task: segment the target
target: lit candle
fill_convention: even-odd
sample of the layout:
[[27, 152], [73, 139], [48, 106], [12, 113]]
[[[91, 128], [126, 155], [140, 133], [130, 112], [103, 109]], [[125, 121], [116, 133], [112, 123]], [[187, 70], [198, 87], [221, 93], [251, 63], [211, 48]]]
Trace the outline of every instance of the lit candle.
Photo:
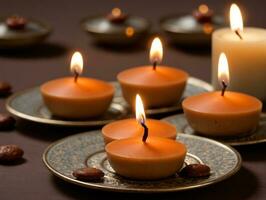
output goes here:
[[137, 94], [136, 99], [136, 119], [131, 118], [129, 119], [125, 119], [113, 122], [104, 126], [102, 129], [103, 139], [104, 137], [105, 144], [107, 144], [115, 140], [125, 139], [128, 138], [135, 137], [139, 137], [143, 134], [143, 130], [142, 126], [140, 126], [138, 119], [143, 119], [141, 120], [145, 121], [145, 125], [149, 128], [149, 135], [152, 136], [162, 137], [175, 140], [177, 132], [175, 127], [172, 125], [166, 122], [159, 120], [150, 119], [146, 119], [143, 106], [137, 106], [137, 105], [141, 104], [140, 96], [138, 95]]
[[212, 21], [213, 11], [210, 9], [209, 8], [206, 4], [201, 4], [202, 5], [198, 6], [198, 9], [194, 11], [193, 10], [193, 15], [196, 20], [200, 23], [210, 23]]
[[43, 84], [40, 89], [44, 102], [53, 115], [64, 118], [71, 119], [78, 119], [94, 117], [98, 116], [104, 113], [108, 108], [112, 100], [114, 92], [114, 87], [110, 84], [106, 82], [100, 80], [82, 77], [79, 77], [82, 72], [83, 68], [83, 60], [81, 55], [79, 52], [75, 52], [71, 60], [71, 70], [75, 77], [67, 77], [49, 81]]
[[230, 90], [237, 91], [249, 94], [258, 98], [264, 102], [266, 99], [266, 83], [265, 79], [266, 69], [266, 30], [261, 28], [243, 28], [243, 23], [240, 11], [236, 4], [232, 4], [230, 11], [230, 19], [231, 29], [227, 28], [220, 29], [214, 32], [212, 38], [212, 83], [215, 88], [219, 88], [219, 82], [217, 78], [217, 64], [219, 56], [221, 52], [225, 52], [227, 56], [231, 66], [230, 71], [230, 75], [232, 78], [229, 88]]
[[226, 89], [229, 84], [229, 69], [226, 56], [223, 52], [219, 57], [218, 67], [219, 71], [218, 72], [219, 82], [223, 89], [220, 91], [211, 92], [189, 97], [185, 99], [182, 103], [183, 109], [188, 122], [192, 128], [200, 134], [208, 136], [232, 136], [248, 134], [257, 127], [262, 107], [262, 103], [257, 98], [241, 93], [226, 91]]
[[[137, 102], [136, 115], [137, 119], [139, 123], [143, 128], [141, 136], [113, 141], [106, 145], [105, 149], [107, 154], [108, 161], [117, 174], [130, 178], [134, 179], [149, 180], [159, 179], [167, 177], [172, 175], [180, 170], [183, 165], [187, 150], [186, 149], [185, 145], [179, 142], [165, 138], [151, 136], [149, 127], [145, 121], [145, 116], [144, 109], [140, 97]], [[126, 133], [128, 129], [126, 127], [123, 131]]]
[[169, 106], [176, 103], [180, 100], [187, 82], [188, 74], [182, 70], [171, 67], [165, 66], [159, 66], [162, 59], [163, 53], [162, 46], [161, 42], [159, 38], [155, 38], [152, 43], [150, 54], [150, 60], [153, 66], [143, 66], [131, 68], [126, 70], [119, 73], [117, 77], [122, 89], [123, 96], [130, 106], [134, 105], [135, 96], [139, 93], [145, 103], [147, 108]]
[[107, 15], [107, 18], [110, 22], [120, 24], [125, 22], [128, 16], [124, 13], [122, 12], [120, 8], [113, 8], [110, 14]]

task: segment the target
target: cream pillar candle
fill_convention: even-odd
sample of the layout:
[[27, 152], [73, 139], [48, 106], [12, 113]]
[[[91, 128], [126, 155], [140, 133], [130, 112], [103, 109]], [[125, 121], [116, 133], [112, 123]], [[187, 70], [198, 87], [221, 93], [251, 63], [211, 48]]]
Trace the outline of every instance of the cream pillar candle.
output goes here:
[[221, 29], [214, 32], [212, 36], [212, 83], [215, 89], [218, 89], [220, 87], [219, 82], [217, 78], [217, 66], [219, 55], [223, 52], [227, 55], [228, 61], [231, 65], [230, 72], [230, 76], [232, 77], [232, 81], [230, 83], [229, 89], [233, 91], [237, 91], [249, 94], [258, 98], [266, 102], [266, 29], [256, 28], [243, 28], [241, 19], [242, 20], [240, 11], [237, 6], [233, 4], [230, 10], [230, 14], [231, 30], [228, 28]]

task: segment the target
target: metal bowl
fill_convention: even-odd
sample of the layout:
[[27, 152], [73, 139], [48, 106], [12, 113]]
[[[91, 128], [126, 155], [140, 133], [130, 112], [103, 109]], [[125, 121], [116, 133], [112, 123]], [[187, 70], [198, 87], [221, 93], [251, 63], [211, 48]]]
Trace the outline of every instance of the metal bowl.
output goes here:
[[92, 17], [87, 17], [81, 21], [81, 25], [84, 31], [91, 35], [96, 42], [109, 45], [124, 45], [133, 44], [145, 38], [148, 34], [150, 30], [151, 25], [146, 19], [139, 17], [134, 16], [130, 16], [122, 23], [117, 24], [111, 22], [103, 16], [96, 16]]
[[50, 25], [38, 21], [33, 19], [29, 19], [24, 29], [20, 30], [13, 30], [9, 28], [8, 27], [5, 22], [6, 18], [0, 18], [0, 48], [13, 48], [26, 47], [34, 45], [41, 42], [48, 37], [48, 36], [52, 31], [52, 29]]
[[209, 45], [211, 42], [211, 35], [214, 30], [225, 26], [224, 18], [220, 15], [217, 15], [213, 16], [212, 23], [208, 23], [202, 24], [197, 22], [197, 21], [192, 15], [186, 14], [181, 14], [177, 15], [174, 15], [162, 18], [160, 21], [160, 25], [161, 29], [165, 32], [168, 38], [172, 43], [177, 44], [182, 46], [203, 45]]

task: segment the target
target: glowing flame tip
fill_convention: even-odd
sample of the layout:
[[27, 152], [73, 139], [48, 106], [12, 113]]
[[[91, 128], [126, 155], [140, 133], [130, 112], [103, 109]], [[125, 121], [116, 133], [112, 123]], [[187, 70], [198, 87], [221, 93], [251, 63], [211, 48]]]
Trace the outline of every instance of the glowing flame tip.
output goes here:
[[80, 74], [79, 75], [82, 73], [83, 69], [83, 60], [82, 56], [80, 52], [76, 51], [73, 55], [71, 59], [71, 71], [76, 74]]
[[115, 17], [119, 17], [122, 13], [122, 12], [120, 8], [113, 8], [111, 13], [113, 13], [111, 14]]
[[228, 85], [229, 83], [229, 68], [227, 58], [225, 54], [226, 53], [221, 53], [219, 57], [218, 68], [218, 78], [222, 86], [223, 86], [222, 82], [224, 82], [224, 84]]
[[243, 31], [243, 21], [240, 9], [239, 8], [236, 4], [232, 4], [230, 8], [230, 25], [232, 30], [235, 31]]
[[204, 14], [208, 13], [209, 9], [207, 5], [205, 4], [201, 4], [198, 8], [199, 12], [203, 14]]
[[135, 108], [136, 120], [140, 123], [145, 123], [145, 119], [146, 119], [144, 108], [141, 98], [139, 94], [137, 94], [136, 97]]
[[153, 41], [150, 49], [150, 59], [151, 63], [155, 63], [155, 61], [158, 65], [161, 61], [163, 56], [163, 49], [161, 41], [159, 38], [160, 37], [155, 37]]

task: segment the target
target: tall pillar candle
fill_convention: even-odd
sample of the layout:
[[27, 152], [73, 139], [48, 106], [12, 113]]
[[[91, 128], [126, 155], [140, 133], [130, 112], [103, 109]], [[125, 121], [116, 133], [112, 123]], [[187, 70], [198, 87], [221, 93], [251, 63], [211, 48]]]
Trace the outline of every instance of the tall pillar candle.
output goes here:
[[231, 64], [230, 73], [232, 80], [230, 84], [229, 89], [233, 91], [237, 91], [249, 94], [258, 98], [266, 102], [266, 76], [265, 78], [266, 70], [266, 29], [256, 28], [243, 28], [241, 14], [237, 6], [233, 4], [230, 10], [230, 15], [231, 29], [227, 28], [220, 29], [214, 32], [212, 36], [212, 83], [215, 89], [219, 89], [219, 82], [217, 78], [217, 66], [219, 55], [223, 52], [227, 55], [228, 61]]

